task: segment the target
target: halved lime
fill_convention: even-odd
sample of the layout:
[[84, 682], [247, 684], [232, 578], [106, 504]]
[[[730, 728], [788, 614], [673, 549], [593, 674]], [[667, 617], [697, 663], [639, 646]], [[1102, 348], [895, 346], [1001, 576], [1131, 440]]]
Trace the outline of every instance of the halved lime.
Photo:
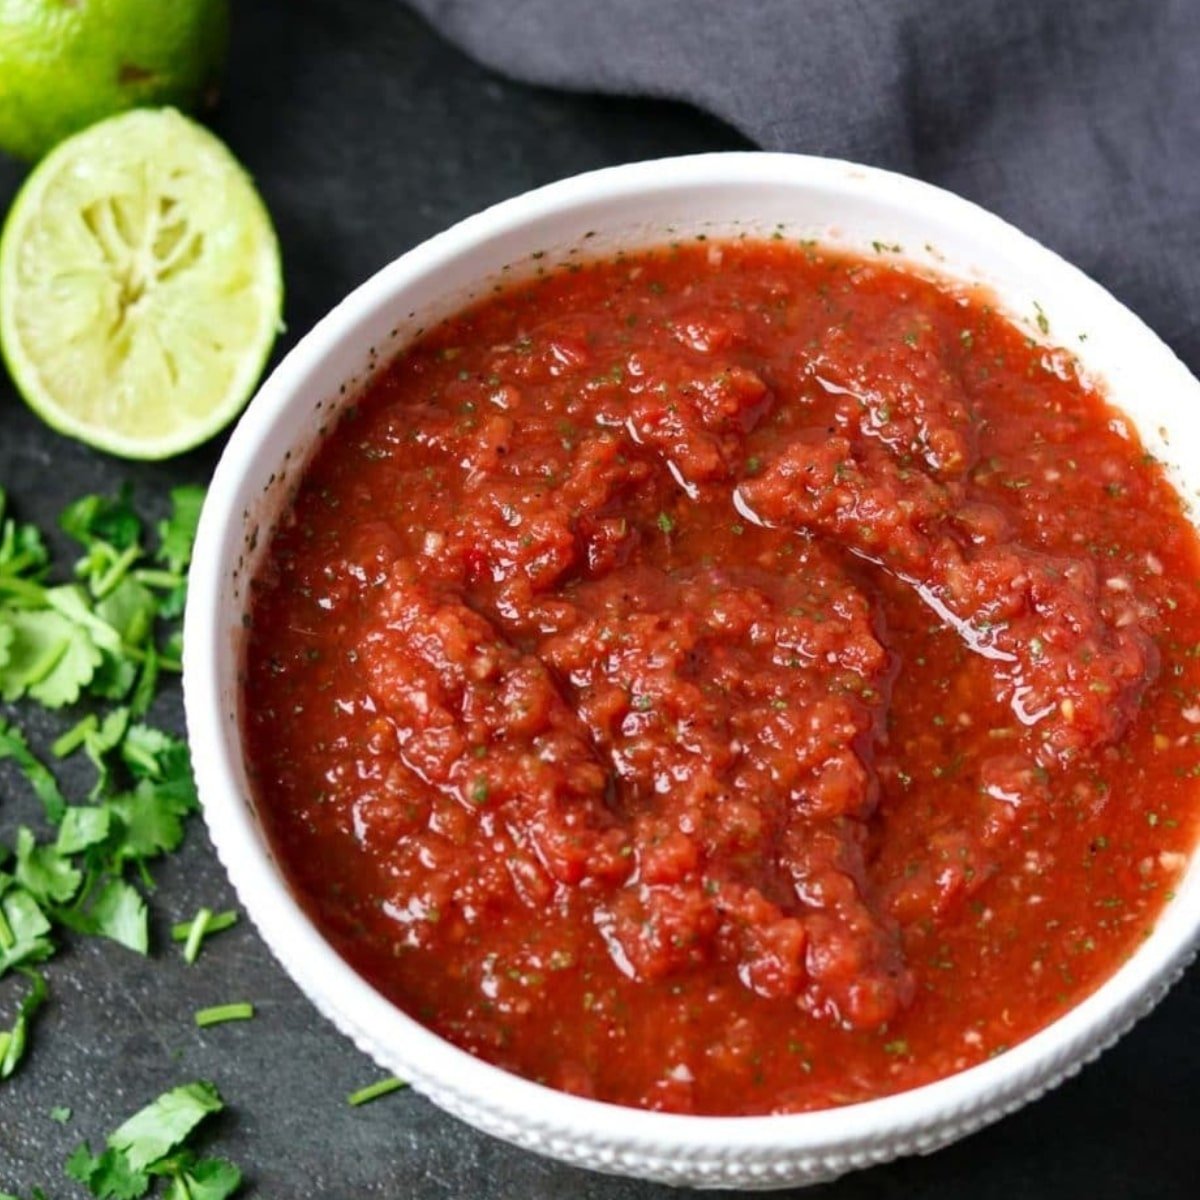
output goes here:
[[160, 459], [189, 449], [213, 436], [240, 412], [257, 381], [281, 324], [282, 280], [277, 240], [266, 209], [245, 172], [218, 138], [172, 109], [132, 111], [102, 122], [60, 144], [36, 169], [20, 191], [0, 238], [0, 343], [14, 381], [29, 406], [55, 429], [105, 451], [131, 458]]

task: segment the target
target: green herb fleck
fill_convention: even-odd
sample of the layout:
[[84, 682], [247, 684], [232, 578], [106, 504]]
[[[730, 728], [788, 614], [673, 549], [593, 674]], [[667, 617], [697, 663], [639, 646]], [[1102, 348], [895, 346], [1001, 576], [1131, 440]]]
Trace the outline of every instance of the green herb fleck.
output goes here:
[[409, 1085], [395, 1076], [377, 1082], [352, 1093], [347, 1096], [347, 1103], [352, 1107], [358, 1107], [405, 1088]]
[[197, 1027], [204, 1028], [215, 1025], [235, 1021], [251, 1020], [255, 1015], [255, 1010], [252, 1004], [248, 1002], [236, 1002], [206, 1008], [196, 1011], [194, 1015], [194, 1021]]

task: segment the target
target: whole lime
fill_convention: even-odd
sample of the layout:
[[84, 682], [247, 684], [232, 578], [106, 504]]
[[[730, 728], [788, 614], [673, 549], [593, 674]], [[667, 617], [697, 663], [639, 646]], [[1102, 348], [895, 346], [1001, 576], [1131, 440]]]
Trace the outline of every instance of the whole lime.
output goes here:
[[169, 103], [192, 111], [214, 97], [228, 44], [229, 0], [0, 0], [0, 149], [27, 160], [37, 159], [63, 138], [103, 118], [134, 107]]

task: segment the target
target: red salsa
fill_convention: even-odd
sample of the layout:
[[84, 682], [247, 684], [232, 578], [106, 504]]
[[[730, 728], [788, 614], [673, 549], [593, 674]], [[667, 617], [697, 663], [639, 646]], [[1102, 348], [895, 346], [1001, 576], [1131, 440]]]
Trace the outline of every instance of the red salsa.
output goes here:
[[344, 958], [407, 1012], [469, 1052], [553, 1087], [617, 1103], [679, 1112], [741, 1114], [818, 1109], [910, 1088], [982, 1061], [1043, 1027], [1102, 983], [1145, 938], [1193, 848], [1200, 751], [1200, 576], [1197, 538], [1163, 472], [1066, 353], [1027, 336], [979, 294], [896, 265], [785, 242], [696, 242], [548, 271], [430, 330], [372, 381], [314, 456], [254, 578], [241, 708], [257, 805], [296, 894]]

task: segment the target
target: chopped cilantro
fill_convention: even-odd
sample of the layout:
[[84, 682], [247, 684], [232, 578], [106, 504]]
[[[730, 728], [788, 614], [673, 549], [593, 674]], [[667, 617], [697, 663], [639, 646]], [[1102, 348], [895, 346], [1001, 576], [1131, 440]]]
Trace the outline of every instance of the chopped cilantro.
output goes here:
[[670, 515], [663, 510], [658, 514], [657, 521], [658, 528], [664, 533], [668, 535], [672, 533], [676, 527], [676, 523]]
[[208, 913], [208, 918], [204, 924], [204, 932], [202, 937], [207, 937], [226, 930], [237, 924], [238, 920], [238, 914], [231, 910], [213, 914], [209, 909], [201, 909], [196, 918], [191, 921], [173, 925], [171, 931], [172, 940], [185, 943], [189, 942], [201, 913]]
[[72, 1114], [72, 1110], [69, 1106], [57, 1105], [50, 1109], [49, 1115], [51, 1120], [59, 1124], [67, 1124], [71, 1120]]
[[94, 1156], [86, 1142], [78, 1146], [65, 1163], [66, 1175], [87, 1187], [92, 1195], [103, 1200], [138, 1200], [149, 1191], [153, 1177], [167, 1180], [166, 1200], [226, 1200], [241, 1184], [241, 1170], [225, 1160], [214, 1158], [202, 1159], [184, 1145], [195, 1129], [209, 1114], [221, 1111], [225, 1105], [213, 1084], [197, 1082], [172, 1089], [134, 1115], [108, 1137], [106, 1150]]
[[51, 924], [33, 897], [21, 887], [5, 883], [5, 877], [0, 874], [0, 978], [12, 967], [43, 961], [53, 955], [54, 947], [48, 936], [51, 931]]
[[1035, 299], [1034, 304], [1036, 319], [1036, 323], [1039, 330], [1043, 335], [1048, 335], [1050, 331], [1050, 325], [1047, 317], [1041, 305]]
[[27, 1043], [29, 1022], [47, 998], [48, 990], [44, 976], [34, 968], [22, 967], [21, 971], [30, 982], [30, 989], [21, 1002], [12, 1029], [8, 1031], [0, 1031], [0, 1079], [5, 1079], [12, 1075], [24, 1053]]
[[407, 1087], [405, 1082], [395, 1077], [391, 1077], [377, 1082], [352, 1093], [347, 1096], [347, 1103], [353, 1107], [357, 1107]]
[[236, 1002], [202, 1009], [195, 1012], [194, 1020], [197, 1027], [202, 1028], [224, 1023], [252, 1019], [255, 1015], [253, 1004], [246, 1002]]
[[125, 1156], [133, 1170], [141, 1170], [160, 1160], [184, 1140], [208, 1114], [220, 1111], [224, 1106], [217, 1090], [211, 1083], [200, 1081], [175, 1088], [165, 1093], [126, 1121], [107, 1138], [108, 1146]]
[[[51, 749], [58, 759], [83, 751], [96, 772], [86, 803], [68, 803], [51, 769], [34, 753], [21, 729], [0, 718], [0, 762], [11, 760], [39, 798], [54, 834], [47, 840], [25, 825], [17, 827], [11, 848], [0, 844], [0, 859], [14, 859], [9, 873], [0, 875], [0, 977], [13, 969], [24, 971], [34, 983], [12, 1030], [0, 1035], [0, 1080], [11, 1074], [20, 1059], [32, 1020], [45, 995], [45, 980], [30, 968], [55, 954], [55, 929], [108, 938], [144, 955], [149, 943], [147, 903], [130, 875], [151, 886], [147, 862], [180, 846], [185, 818], [198, 807], [186, 743], [139, 721], [155, 696], [162, 668], [177, 669], [179, 628], [162, 625], [175, 618], [172, 596], [181, 602], [203, 492], [187, 487], [172, 494], [173, 515], [159, 526], [160, 547], [152, 559], [142, 549], [143, 524], [125, 491], [115, 498], [85, 496], [62, 513], [61, 528], [84, 548], [70, 583], [49, 582], [50, 561], [40, 532], [5, 515], [8, 499], [0, 489], [0, 698], [58, 708], [78, 700], [107, 701], [115, 707], [89, 712], [58, 736]], [[97, 1172], [121, 1172], [101, 1155]]]
[[46, 766], [34, 755], [21, 731], [0, 718], [0, 760], [12, 759], [25, 777], [43, 805], [47, 819], [57, 825], [62, 819], [66, 809], [66, 802], [53, 776]]
[[181, 574], [189, 566], [200, 516], [205, 497], [205, 489], [195, 486], [183, 486], [171, 490], [172, 512], [168, 519], [159, 523], [157, 531], [161, 542], [155, 557], [172, 572]]
[[[118, 702], [129, 698], [136, 714], [146, 709], [160, 668], [179, 669], [170, 651], [175, 630], [168, 631], [162, 654], [156, 640], [158, 626], [182, 613], [186, 571], [203, 493], [197, 488], [180, 488], [173, 493], [173, 516], [160, 526], [161, 546], [152, 560], [141, 547], [142, 521], [132, 509], [128, 490], [113, 498], [87, 496], [68, 507], [59, 520], [65, 532], [81, 544], [85, 552], [75, 565], [76, 582], [47, 587], [43, 577], [49, 564], [43, 541], [32, 527], [17, 525], [11, 518], [0, 523], [0, 696], [9, 703], [27, 697], [53, 709], [77, 702], [84, 695]], [[0, 516], [6, 499], [0, 492]]]

